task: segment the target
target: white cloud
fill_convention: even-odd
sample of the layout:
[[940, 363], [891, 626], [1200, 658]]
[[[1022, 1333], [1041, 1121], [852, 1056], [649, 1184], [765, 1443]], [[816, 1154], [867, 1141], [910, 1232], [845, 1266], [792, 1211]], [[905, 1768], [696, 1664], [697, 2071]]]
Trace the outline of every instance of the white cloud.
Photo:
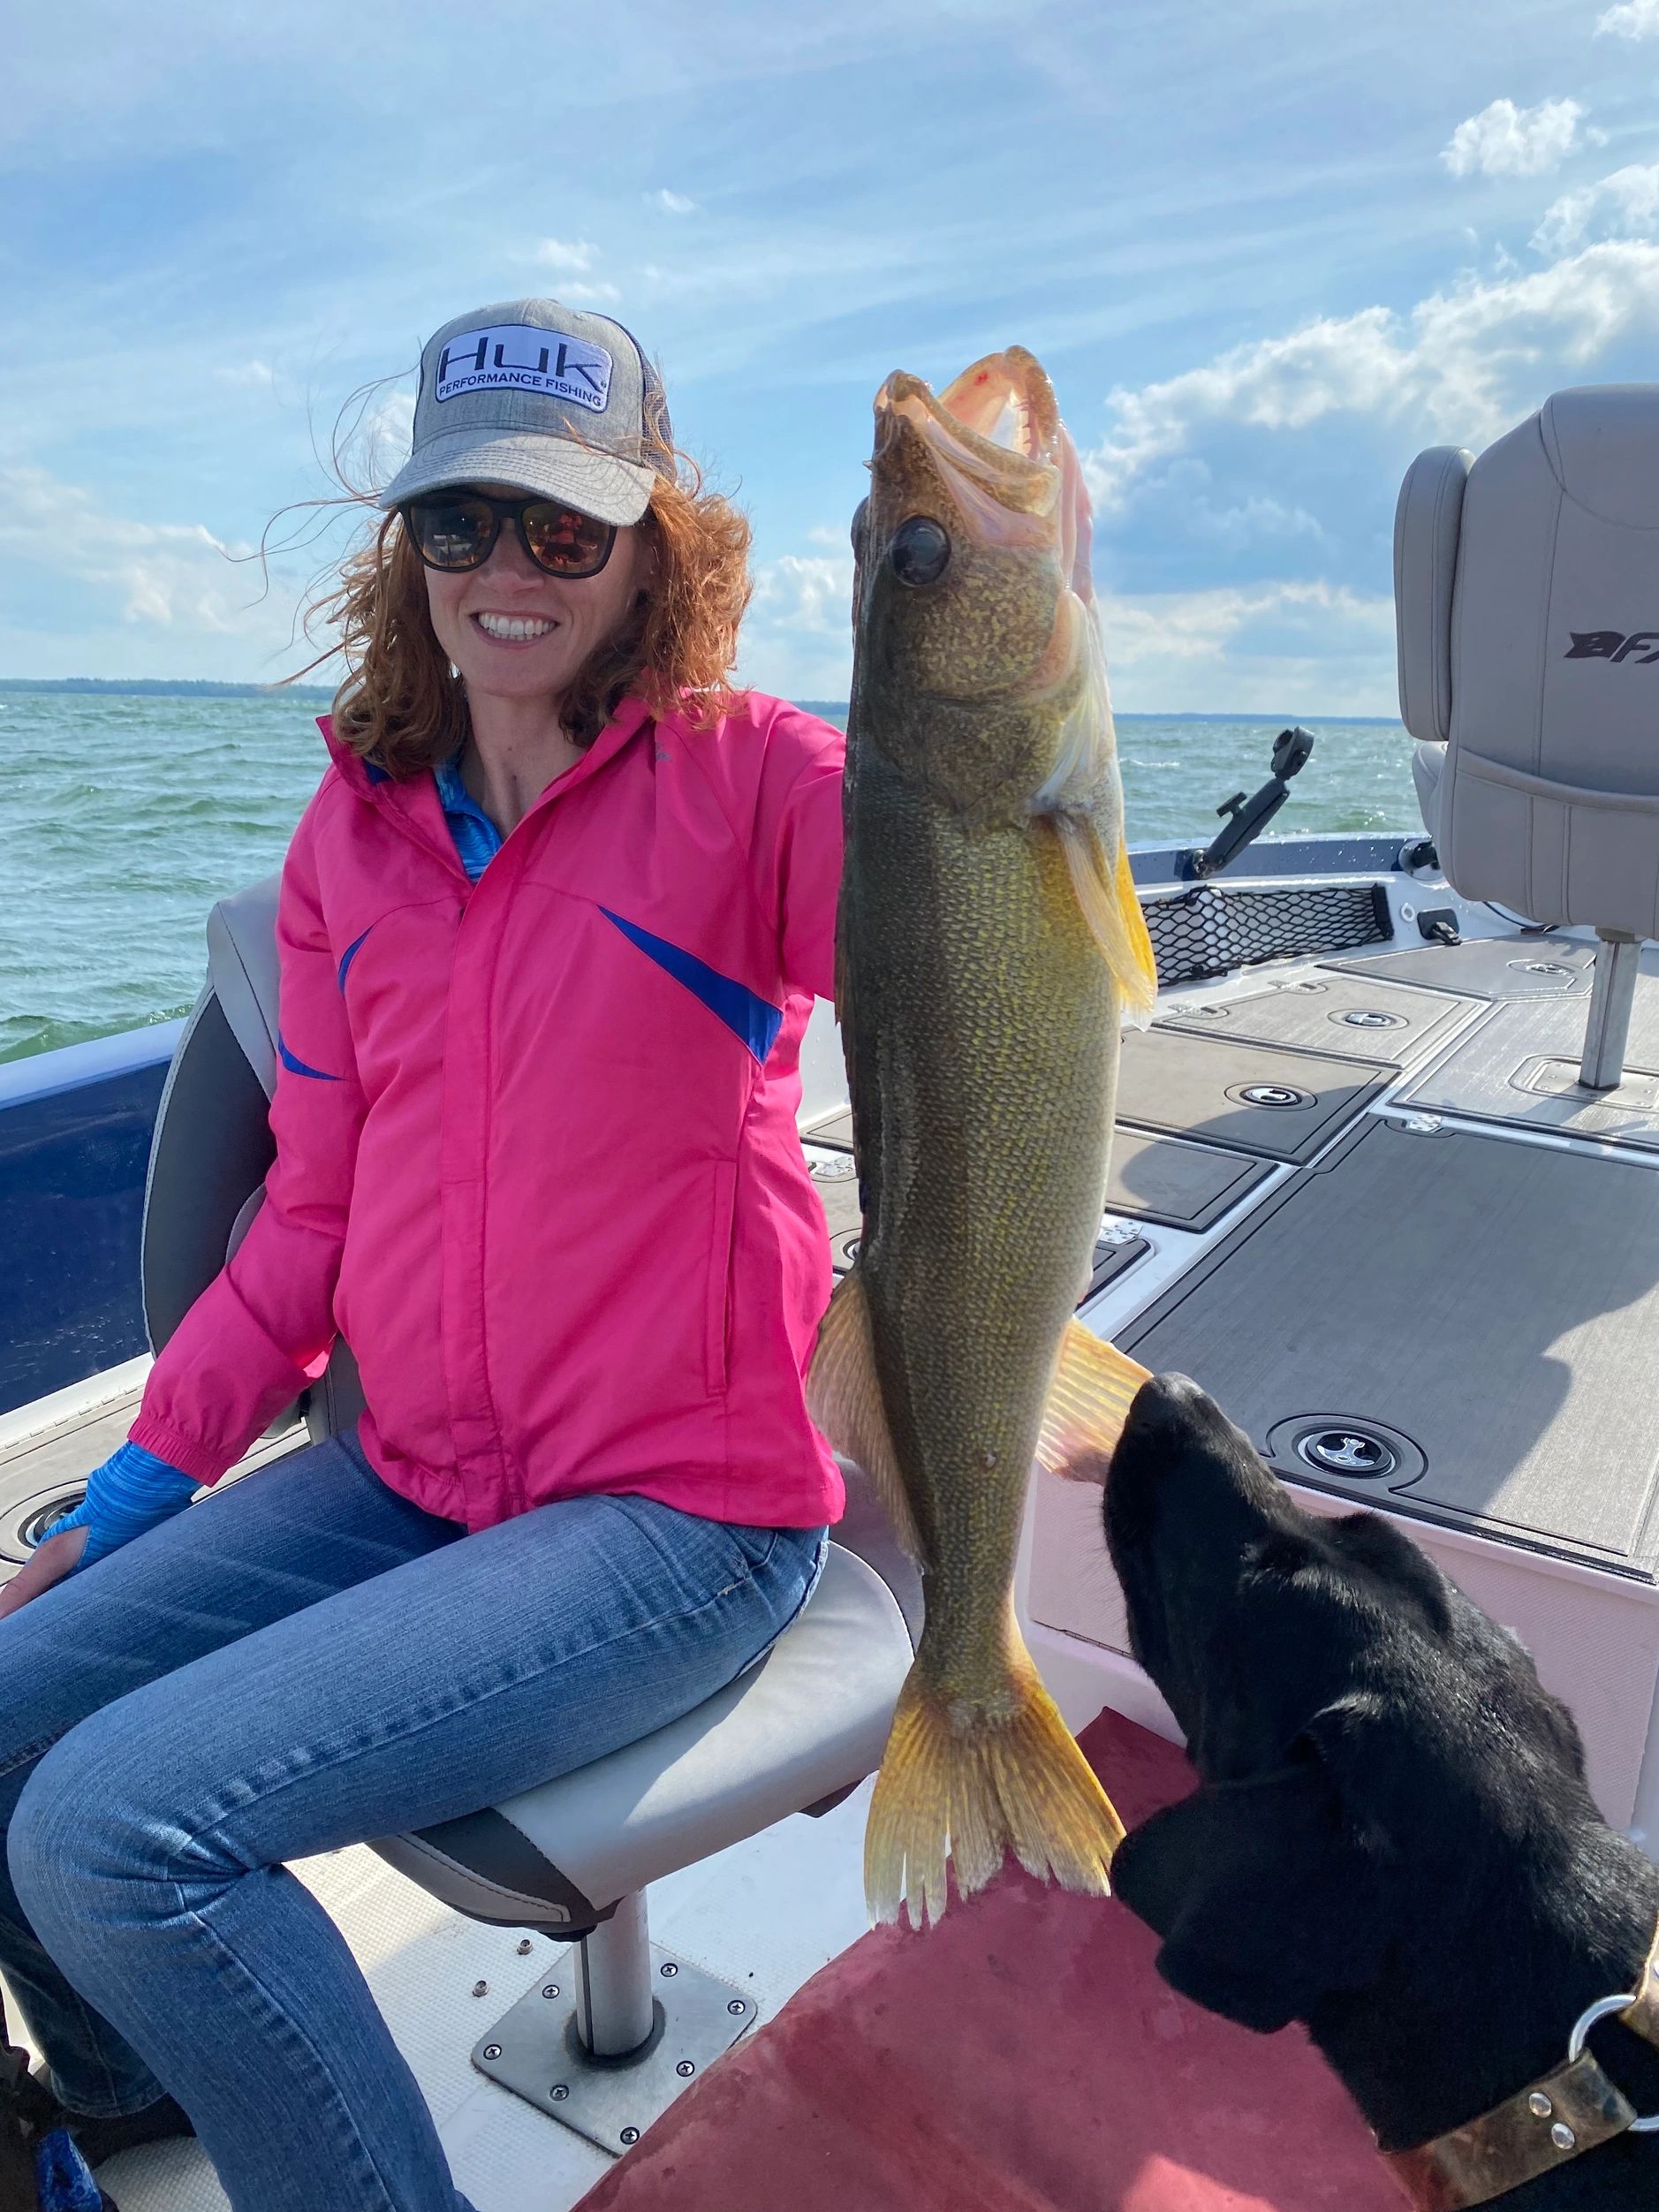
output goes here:
[[663, 188], [645, 195], [648, 203], [671, 215], [683, 216], [695, 211], [697, 203], [689, 198], [668, 188]]
[[542, 264], [562, 271], [586, 272], [593, 268], [598, 249], [592, 242], [585, 240], [568, 241], [547, 237], [539, 241], [534, 251], [534, 258]]
[[1601, 243], [1528, 275], [1465, 283], [1431, 296], [1404, 315], [1379, 305], [1341, 318], [1320, 318], [1285, 336], [1245, 343], [1198, 368], [1157, 383], [1110, 395], [1117, 420], [1102, 443], [1083, 456], [1091, 490], [1102, 508], [1120, 504], [1135, 480], [1162, 458], [1182, 451], [1204, 426], [1219, 422], [1292, 432], [1339, 413], [1409, 421], [1417, 436], [1479, 443], [1502, 432], [1523, 401], [1533, 405], [1561, 369], [1581, 371], [1613, 344], [1637, 331], [1659, 330], [1659, 245], [1621, 240]]
[[269, 389], [275, 383], [275, 371], [269, 364], [256, 359], [239, 365], [218, 367], [213, 373], [218, 381], [237, 387]]
[[1452, 175], [1461, 177], [1477, 170], [1492, 175], [1533, 175], [1555, 168], [1577, 145], [1579, 125], [1586, 110], [1572, 98], [1547, 101], [1529, 109], [1518, 109], [1512, 101], [1503, 97], [1458, 125], [1439, 157]]
[[537, 242], [528, 257], [538, 265], [557, 272], [560, 296], [570, 304], [612, 304], [623, 297], [617, 284], [596, 275], [601, 248], [587, 239], [564, 240], [548, 237]]
[[853, 564], [850, 551], [843, 557], [784, 555], [756, 568], [751, 612], [770, 626], [818, 634], [850, 634]]
[[1323, 542], [1328, 534], [1322, 522], [1304, 507], [1290, 505], [1265, 495], [1254, 495], [1232, 506], [1220, 507], [1207, 503], [1193, 509], [1194, 526], [1200, 534], [1213, 539], [1230, 549], [1239, 550], [1269, 539], [1305, 538]]
[[1626, 166], [1595, 184], [1562, 195], [1548, 209], [1530, 243], [1542, 254], [1557, 254], [1577, 244], [1593, 224], [1610, 234], [1640, 237], [1650, 235], [1659, 216], [1659, 164]]
[[1156, 595], [1108, 595], [1102, 600], [1102, 622], [1115, 702], [1121, 712], [1231, 711], [1392, 715], [1396, 708], [1392, 598], [1363, 595], [1318, 579]]
[[739, 668], [742, 681], [784, 697], [845, 701], [850, 682], [852, 651], [851, 616], [853, 564], [850, 550], [839, 556], [785, 554], [754, 566], [754, 593], [742, 632]]
[[108, 510], [88, 489], [60, 481], [39, 466], [0, 468], [0, 558], [15, 557], [72, 581], [92, 595], [104, 595], [107, 607], [125, 624], [178, 630], [192, 644], [196, 632], [287, 634], [294, 601], [280, 590], [261, 602], [261, 576], [250, 548], [225, 543], [204, 526], [139, 522]]
[[1183, 661], [1219, 659], [1242, 632], [1271, 622], [1303, 629], [1328, 629], [1334, 619], [1373, 633], [1386, 629], [1392, 638], [1392, 599], [1366, 596], [1323, 580], [1219, 587], [1160, 595], [1106, 595], [1101, 601], [1102, 625], [1112, 665], [1133, 666], [1152, 656]]
[[1598, 19], [1595, 26], [1596, 35], [1612, 34], [1633, 41], [1659, 36], [1659, 0], [1623, 0], [1623, 4], [1609, 7]]

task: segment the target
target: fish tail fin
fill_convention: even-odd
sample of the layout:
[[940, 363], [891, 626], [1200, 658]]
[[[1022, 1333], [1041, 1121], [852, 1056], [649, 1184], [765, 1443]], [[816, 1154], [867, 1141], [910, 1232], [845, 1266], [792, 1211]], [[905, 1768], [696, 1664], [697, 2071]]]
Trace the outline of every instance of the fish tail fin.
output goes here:
[[1083, 1894], [1108, 1895], [1110, 1861], [1125, 1832], [1122, 1822], [1038, 1677], [1011, 1616], [1007, 1629], [1010, 1688], [1005, 1711], [966, 1723], [953, 1722], [951, 1701], [932, 1678], [923, 1657], [913, 1670], [900, 1696], [867, 1821], [865, 1861], [867, 1900], [875, 1920], [896, 1921], [904, 1907], [913, 1927], [936, 1923], [949, 1900], [947, 1865], [954, 1870], [958, 1895], [968, 1896], [991, 1880], [1010, 1851], [1029, 1873]]
[[1133, 1025], [1145, 1027], [1154, 1011], [1158, 983], [1155, 958], [1134, 885], [1127, 848], [1120, 843], [1115, 871], [1108, 867], [1097, 828], [1087, 815], [1059, 815], [1055, 820], [1079, 905], [1104, 957]]
[[1039, 1464], [1050, 1473], [1061, 1473], [1075, 1459], [1109, 1458], [1116, 1446], [1133, 1398], [1150, 1372], [1074, 1319], [1064, 1330], [1041, 1429], [1036, 1457]]

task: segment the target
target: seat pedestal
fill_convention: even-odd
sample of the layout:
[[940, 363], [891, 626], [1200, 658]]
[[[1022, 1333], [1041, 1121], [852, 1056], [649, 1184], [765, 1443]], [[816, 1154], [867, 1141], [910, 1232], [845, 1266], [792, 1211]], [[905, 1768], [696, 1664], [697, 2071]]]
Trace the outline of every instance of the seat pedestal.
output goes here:
[[1592, 999], [1579, 1079], [1582, 1087], [1597, 1091], [1615, 1089], [1621, 1081], [1641, 948], [1640, 940], [1630, 934], [1611, 930], [1598, 930], [1599, 943], [1595, 958]]
[[735, 1987], [649, 1942], [644, 1892], [620, 1900], [611, 1919], [560, 1955], [535, 1985], [475, 2046], [471, 2059], [479, 2071], [615, 2155], [628, 2148], [690, 2084], [754, 2022], [756, 2004]]

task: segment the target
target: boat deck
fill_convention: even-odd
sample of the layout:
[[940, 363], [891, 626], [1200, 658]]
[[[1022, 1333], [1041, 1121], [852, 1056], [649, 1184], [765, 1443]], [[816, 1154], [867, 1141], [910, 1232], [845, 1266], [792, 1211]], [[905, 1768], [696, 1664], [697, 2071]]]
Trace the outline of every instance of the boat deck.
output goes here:
[[[1519, 934], [1489, 913], [1461, 907], [1462, 944], [1419, 943], [1411, 899], [1447, 895], [1398, 877], [1387, 887], [1396, 932], [1371, 951], [1279, 962], [1166, 991], [1155, 1027], [1125, 1041], [1113, 1169], [1086, 1317], [1151, 1367], [1186, 1370], [1210, 1389], [1312, 1511], [1372, 1504], [1394, 1515], [1534, 1651], [1546, 1681], [1569, 1697], [1590, 1739], [1592, 1782], [1609, 1816], [1648, 1843], [1659, 1829], [1659, 1761], [1647, 1756], [1659, 1664], [1659, 1405], [1648, 1381], [1659, 1302], [1659, 960], [1640, 976], [1626, 1082], [1597, 1100], [1572, 1090], [1595, 947], [1580, 934]], [[482, 2212], [563, 2212], [609, 2169], [608, 2156], [473, 2070], [473, 2044], [527, 1989], [561, 1972], [553, 1944], [462, 1920], [360, 1848], [297, 1867], [343, 1928], [429, 2100], [459, 2184]], [[655, 1939], [755, 1994], [762, 2020], [866, 1929], [860, 1860], [868, 1784], [822, 1821], [796, 1818], [652, 1889]], [[1108, 1706], [1172, 1733], [1170, 1720], [1133, 1663], [1100, 1532], [1098, 1493], [1041, 1476], [1034, 1485], [1016, 1596], [1034, 1655], [1074, 1728]], [[145, 1361], [0, 1420], [0, 1579], [27, 1554], [30, 1518], [64, 1496], [126, 1431]], [[125, 2212], [219, 2212], [225, 2201], [194, 2145], [164, 2145], [111, 2163], [101, 2177]], [[804, 1133], [839, 1269], [852, 1263], [859, 1226], [846, 1114], [819, 1110]], [[256, 1445], [245, 1468], [301, 1442], [299, 1430]]]
[[[1652, 1851], [1659, 1841], [1659, 1747], [1650, 1753], [1659, 1663], [1659, 1402], [1650, 1386], [1659, 1306], [1659, 960], [1648, 953], [1637, 982], [1625, 1073], [1616, 1091], [1591, 1095], [1576, 1083], [1595, 950], [1587, 934], [1497, 931], [1476, 912], [1458, 944], [1413, 943], [1414, 928], [1373, 952], [1284, 965], [1168, 995], [1150, 1031], [1125, 1042], [1113, 1205], [1148, 1242], [1143, 1254], [1087, 1307], [1089, 1323], [1155, 1371], [1186, 1372], [1208, 1390], [1311, 1511], [1370, 1507], [1390, 1514], [1534, 1653], [1544, 1681], [1574, 1709], [1587, 1739], [1591, 1783], [1604, 1813]], [[1097, 1501], [1040, 1476], [1032, 1514], [1026, 1602], [1044, 1670], [1097, 1678], [1106, 1700], [1143, 1721], [1169, 1723], [1129, 1661], [1120, 1602], [1098, 1542]], [[1221, 1203], [1183, 1223], [1136, 1201], [1171, 1145], [1206, 1155]]]

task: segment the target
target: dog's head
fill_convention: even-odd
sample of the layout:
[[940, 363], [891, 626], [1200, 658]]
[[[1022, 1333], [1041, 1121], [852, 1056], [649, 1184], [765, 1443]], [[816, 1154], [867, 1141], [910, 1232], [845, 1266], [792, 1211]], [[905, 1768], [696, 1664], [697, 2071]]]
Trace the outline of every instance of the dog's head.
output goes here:
[[1107, 1477], [1104, 1512], [1109, 1547], [1126, 1598], [1133, 1648], [1183, 1725], [1201, 1787], [1128, 1836], [1113, 1867], [1118, 1895], [1163, 1938], [1159, 1969], [1177, 1989], [1254, 2029], [1272, 2030], [1373, 1989], [1395, 1966], [1420, 1982], [1439, 1942], [1477, 1913], [1494, 1883], [1524, 1916], [1526, 1886], [1551, 1879], [1573, 1831], [1600, 1822], [1585, 1784], [1582, 1743], [1567, 1708], [1545, 1693], [1519, 1642], [1480, 1612], [1396, 1526], [1367, 1513], [1314, 1519], [1293, 1504], [1243, 1436], [1192, 1382], [1169, 1375], [1147, 1382], [1137, 1397]]

